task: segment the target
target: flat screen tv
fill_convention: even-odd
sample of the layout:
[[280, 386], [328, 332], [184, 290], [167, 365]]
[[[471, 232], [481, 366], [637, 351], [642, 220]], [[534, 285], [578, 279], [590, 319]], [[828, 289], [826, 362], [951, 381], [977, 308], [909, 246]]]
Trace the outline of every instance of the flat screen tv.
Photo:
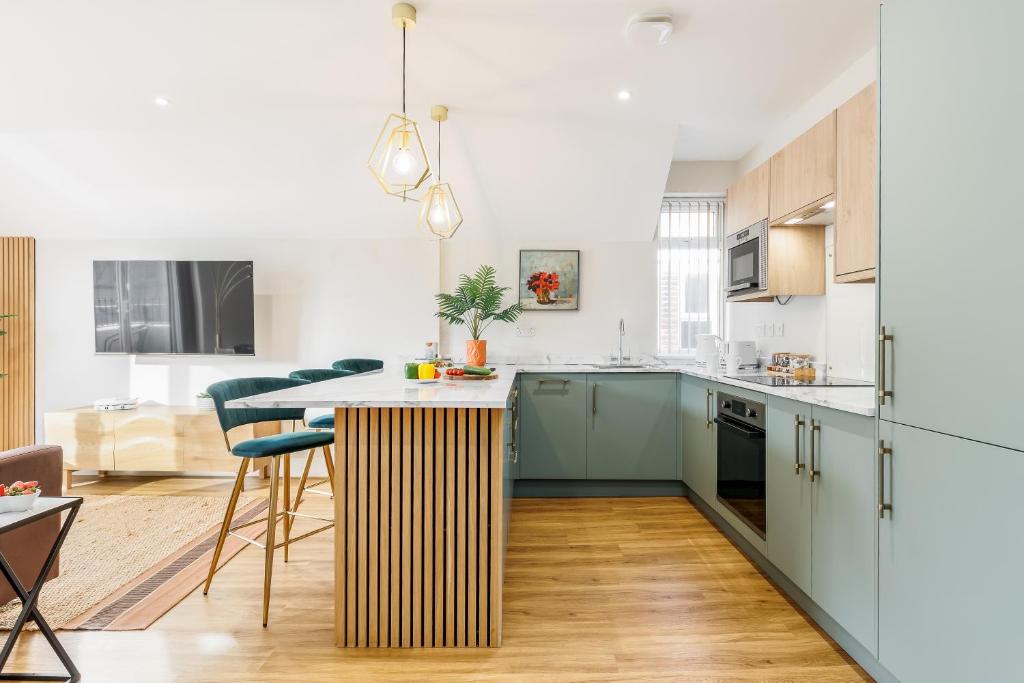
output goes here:
[[96, 352], [116, 354], [175, 354], [254, 355], [254, 310], [253, 265], [251, 261], [94, 261], [94, 308]]

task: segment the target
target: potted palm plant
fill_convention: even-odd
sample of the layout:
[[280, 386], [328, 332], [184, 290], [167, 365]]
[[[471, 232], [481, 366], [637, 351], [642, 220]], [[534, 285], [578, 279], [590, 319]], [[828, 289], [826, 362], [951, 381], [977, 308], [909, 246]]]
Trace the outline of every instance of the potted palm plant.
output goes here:
[[488, 265], [481, 265], [474, 275], [460, 274], [459, 284], [454, 293], [442, 293], [435, 295], [440, 309], [435, 315], [453, 326], [466, 325], [472, 338], [466, 342], [466, 364], [482, 366], [486, 364], [486, 340], [480, 339], [483, 333], [495, 320], [509, 323], [514, 322], [522, 312], [522, 306], [518, 303], [502, 309], [502, 299], [510, 287], [499, 287], [496, 282], [495, 269]]

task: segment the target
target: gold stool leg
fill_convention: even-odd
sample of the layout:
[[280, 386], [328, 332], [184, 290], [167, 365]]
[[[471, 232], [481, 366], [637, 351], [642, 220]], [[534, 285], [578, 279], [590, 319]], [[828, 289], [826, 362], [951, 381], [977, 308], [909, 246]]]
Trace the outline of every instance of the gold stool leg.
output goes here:
[[269, 614], [269, 605], [272, 576], [277, 517], [277, 505], [279, 481], [279, 456], [272, 456], [270, 495], [268, 514], [265, 556], [265, 570], [262, 619], [263, 627], [267, 626]]
[[325, 459], [325, 465], [330, 482], [331, 494], [332, 499], [334, 497], [335, 477], [335, 472], [333, 459], [331, 450], [328, 445], [323, 446], [323, 451]]
[[291, 525], [289, 523], [289, 516], [287, 513], [291, 508], [290, 498], [291, 496], [291, 477], [290, 454], [283, 455], [284, 485], [284, 492], [283, 510], [286, 514], [283, 514], [284, 557], [284, 561], [288, 563], [289, 557], [289, 541]]
[[208, 594], [219, 560], [230, 526], [249, 463], [248, 459], [243, 458], [228, 502], [224, 518], [203, 591], [204, 595]]
[[[306, 461], [304, 467], [296, 492], [294, 503], [291, 509], [293, 512], [297, 512], [299, 508], [310, 470], [315, 449], [311, 449], [306, 457]], [[286, 522], [289, 527], [289, 532], [294, 522], [294, 518], [289, 516]]]

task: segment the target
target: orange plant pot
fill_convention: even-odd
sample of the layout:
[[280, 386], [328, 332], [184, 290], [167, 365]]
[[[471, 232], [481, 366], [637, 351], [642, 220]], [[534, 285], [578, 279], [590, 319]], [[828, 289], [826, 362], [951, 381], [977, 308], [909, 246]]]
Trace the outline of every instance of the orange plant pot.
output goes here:
[[486, 358], [487, 344], [486, 340], [466, 340], [466, 361], [468, 365], [483, 366], [486, 364]]

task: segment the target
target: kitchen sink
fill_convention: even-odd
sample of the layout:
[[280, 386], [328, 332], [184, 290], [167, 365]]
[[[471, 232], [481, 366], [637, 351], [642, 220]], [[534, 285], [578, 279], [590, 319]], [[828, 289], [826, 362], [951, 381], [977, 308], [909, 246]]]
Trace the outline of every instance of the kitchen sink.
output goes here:
[[599, 369], [646, 369], [654, 366], [649, 364], [635, 363], [603, 363], [599, 364], [592, 364], [592, 367]]

